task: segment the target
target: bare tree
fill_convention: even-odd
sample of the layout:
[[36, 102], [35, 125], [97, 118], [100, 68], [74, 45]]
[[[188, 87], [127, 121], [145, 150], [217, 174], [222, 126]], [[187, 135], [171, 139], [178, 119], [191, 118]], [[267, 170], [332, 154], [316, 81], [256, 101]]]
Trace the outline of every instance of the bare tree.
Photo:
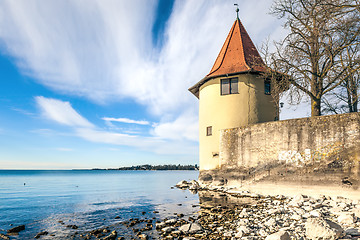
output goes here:
[[357, 0], [275, 0], [271, 12], [280, 18], [285, 18], [285, 28], [289, 28], [290, 32], [284, 40], [275, 44], [276, 51], [271, 58], [277, 71], [287, 75], [292, 85], [310, 97], [311, 101], [311, 116], [317, 116], [321, 115], [321, 102], [324, 95], [332, 91], [342, 84], [347, 74], [346, 68], [341, 68], [341, 64], [346, 62], [341, 61], [341, 56], [350, 46], [358, 44], [360, 31], [359, 6]]
[[[290, 77], [275, 70], [280, 68], [277, 66], [277, 62], [272, 59], [273, 54], [269, 51], [269, 38], [267, 41], [263, 43], [260, 49], [260, 53], [265, 64], [266, 71], [262, 72], [260, 76], [266, 81], [270, 83], [271, 88], [270, 92], [278, 114], [277, 119], [279, 119], [279, 115], [280, 111], [279, 104], [280, 100], [283, 96], [285, 91], [289, 89], [290, 83], [288, 79]], [[295, 99], [296, 97], [296, 102], [300, 102], [299, 101], [300, 96], [295, 93], [290, 95]]]
[[360, 93], [360, 74], [359, 70], [360, 66], [360, 45], [355, 45], [347, 48], [340, 57], [341, 61], [340, 69], [337, 71], [344, 71], [344, 74], [341, 85], [336, 89], [330, 93], [324, 98], [323, 102], [325, 106], [325, 111], [335, 113], [335, 114], [349, 112], [358, 112], [358, 105]]

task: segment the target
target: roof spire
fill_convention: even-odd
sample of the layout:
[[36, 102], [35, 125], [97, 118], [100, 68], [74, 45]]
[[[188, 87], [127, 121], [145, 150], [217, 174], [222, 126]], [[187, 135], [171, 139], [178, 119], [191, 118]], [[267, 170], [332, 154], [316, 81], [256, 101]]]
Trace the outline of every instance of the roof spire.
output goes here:
[[239, 19], [239, 11], [238, 4], [236, 3], [233, 5], [236, 6], [237, 19]]

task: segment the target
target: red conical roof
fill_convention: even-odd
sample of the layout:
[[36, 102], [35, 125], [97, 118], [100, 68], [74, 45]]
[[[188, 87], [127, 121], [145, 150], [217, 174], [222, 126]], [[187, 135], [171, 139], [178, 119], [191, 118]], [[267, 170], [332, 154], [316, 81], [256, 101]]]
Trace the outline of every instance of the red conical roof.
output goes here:
[[206, 77], [209, 77], [227, 74], [243, 72], [248, 71], [255, 71], [262, 72], [266, 70], [263, 61], [249, 36], [239, 19], [236, 19], [218, 56], [210, 72]]
[[195, 96], [199, 97], [199, 89], [204, 83], [212, 78], [221, 76], [225, 75], [252, 72], [258, 73], [259, 72], [265, 72], [266, 70], [265, 65], [256, 48], [242, 24], [238, 17], [234, 23], [216, 60], [209, 74], [205, 76], [202, 80], [189, 89]]

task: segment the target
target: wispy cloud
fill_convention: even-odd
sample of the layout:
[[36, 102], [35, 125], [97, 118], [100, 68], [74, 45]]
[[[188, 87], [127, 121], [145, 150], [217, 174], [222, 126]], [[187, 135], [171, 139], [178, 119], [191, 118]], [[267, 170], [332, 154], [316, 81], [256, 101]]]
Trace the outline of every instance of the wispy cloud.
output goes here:
[[35, 99], [37, 104], [41, 110], [42, 114], [47, 118], [61, 124], [76, 127], [86, 127], [90, 128], [95, 126], [87, 120], [74, 110], [69, 102], [66, 102], [55, 99], [50, 98], [46, 98], [42, 96], [36, 96]]
[[[25, 0], [2, 0], [0, 4], [0, 35], [2, 42], [2, 49], [17, 59], [18, 66], [25, 73], [35, 78], [42, 84], [62, 93], [83, 96], [96, 102], [115, 101], [125, 98], [130, 98], [148, 107], [151, 112], [159, 116], [171, 116], [176, 119], [190, 108], [197, 111], [196, 99], [186, 90], [208, 73], [235, 18], [233, 1], [201, 0], [183, 0], [175, 2], [172, 13], [165, 29], [163, 45], [159, 47], [153, 45], [151, 30], [156, 9], [156, 1], [135, 0], [131, 1], [101, 0], [55, 1]], [[276, 18], [266, 14], [272, 2], [267, 0], [252, 1], [248, 0], [241, 3], [240, 8], [241, 17], [254, 42], [259, 44], [273, 31], [280, 28], [280, 24], [276, 24]], [[257, 13], [253, 14], [255, 8]]]
[[[158, 122], [150, 131], [150, 137], [141, 137], [135, 135], [103, 130], [91, 123], [73, 108], [70, 103], [50, 98], [37, 97], [36, 101], [44, 116], [60, 124], [70, 126], [78, 136], [89, 141], [138, 147], [160, 152], [198, 152], [193, 142], [197, 140], [198, 108], [198, 100], [186, 90], [205, 76], [210, 70], [236, 16], [232, 0], [176, 0], [164, 32], [162, 46], [153, 46], [152, 31], [157, 1], [135, 0], [129, 1], [107, 0], [55, 0], [51, 1], [31, 0], [1, 0], [0, 5], [0, 49], [15, 59], [18, 67], [25, 74], [58, 93], [79, 96], [97, 103], [115, 102], [129, 99], [146, 107], [149, 112], [158, 118]], [[281, 27], [276, 18], [267, 14], [272, 1], [266, 0], [245, 0], [240, 3], [240, 15], [243, 23], [255, 43], [260, 46], [269, 34], [272, 40], [281, 34]], [[121, 118], [118, 122], [148, 125], [141, 121]]]
[[[196, 151], [196, 146], [192, 143], [191, 143], [186, 140], [195, 140], [198, 131], [191, 133], [189, 131], [194, 130], [188, 123], [193, 122], [182, 118], [178, 119], [173, 123], [170, 122], [157, 124], [153, 129], [150, 136], [128, 134], [123, 131], [123, 133], [101, 129], [101, 127], [94, 125], [76, 111], [69, 102], [38, 96], [35, 101], [41, 110], [41, 114], [48, 119], [60, 124], [70, 126], [74, 135], [87, 141], [106, 144], [132, 147], [160, 154], [169, 154], [174, 155], [179, 154], [186, 155], [190, 155]], [[57, 150], [65, 151], [69, 149], [59, 148]], [[48, 132], [47, 128], [43, 131], [39, 133]], [[131, 122], [134, 120], [128, 119], [125, 121]]]
[[148, 137], [117, 133], [115, 132], [100, 130], [85, 128], [75, 128], [76, 135], [88, 141], [99, 143], [103, 143], [107, 144], [125, 146], [138, 148], [140, 150], [147, 151], [159, 154], [174, 155], [193, 155], [193, 153], [197, 151], [197, 146], [188, 142], [184, 141], [174, 141], [167, 139], [163, 139], [156, 137]]
[[134, 120], [126, 118], [117, 118], [103, 117], [102, 120], [112, 122], [117, 122], [133, 124], [144, 125], [148, 125], [151, 124], [147, 121], [143, 120], [138, 121], [140, 120]]
[[12, 108], [12, 110], [25, 115], [29, 116], [33, 116], [35, 114], [24, 109], [16, 108]]

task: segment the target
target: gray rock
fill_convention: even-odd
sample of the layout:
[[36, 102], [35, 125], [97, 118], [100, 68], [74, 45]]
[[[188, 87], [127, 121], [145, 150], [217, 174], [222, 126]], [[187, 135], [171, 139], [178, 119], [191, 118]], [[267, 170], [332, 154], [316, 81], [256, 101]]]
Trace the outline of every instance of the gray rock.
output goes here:
[[166, 224], [163, 222], [159, 222], [161, 223], [156, 223], [155, 225], [156, 229], [160, 229], [164, 227], [165, 227]]
[[165, 220], [165, 224], [172, 225], [176, 223], [178, 221], [175, 219], [170, 219], [166, 221]]
[[244, 233], [242, 234], [246, 234], [250, 233], [250, 229], [246, 226], [241, 226], [238, 228], [237, 229], [238, 232], [242, 231]]
[[68, 225], [65, 227], [73, 229], [78, 229], [78, 226], [76, 225]]
[[117, 236], [117, 232], [115, 231], [116, 230], [112, 231], [109, 235], [104, 237], [104, 238], [101, 239], [106, 240], [115, 240]]
[[272, 218], [268, 220], [263, 224], [268, 227], [272, 227], [276, 225], [276, 220]]
[[246, 208], [244, 208], [239, 215], [240, 218], [247, 218], [249, 215], [249, 213], [248, 213]]
[[189, 189], [192, 190], [198, 190], [200, 187], [199, 183], [195, 180], [191, 180], [193, 181], [190, 181], [190, 184]]
[[350, 229], [346, 229], [345, 233], [348, 235], [355, 236], [360, 236], [360, 229], [354, 228], [348, 228]]
[[291, 240], [290, 236], [289, 235], [286, 231], [280, 231], [273, 234], [269, 235], [264, 239], [267, 240]]
[[289, 206], [297, 207], [301, 207], [304, 203], [305, 199], [305, 196], [303, 195], [298, 195], [294, 197], [291, 201], [290, 203], [289, 201]]
[[0, 239], [9, 240], [10, 240], [10, 237], [6, 235], [0, 233]]
[[168, 227], [162, 228], [161, 231], [167, 233], [169, 233], [175, 230], [175, 228], [170, 226]]
[[190, 229], [191, 224], [186, 224], [179, 227], [179, 229], [180, 231], [184, 233], [188, 233]]
[[298, 221], [302, 219], [302, 217], [301, 216], [297, 214], [293, 214], [290, 218], [290, 219]]
[[189, 183], [187, 181], [183, 180], [179, 182], [175, 185], [177, 188], [185, 189], [183, 188], [188, 188], [189, 187]]
[[148, 240], [148, 236], [145, 234], [141, 234], [137, 237], [141, 240]]
[[8, 230], [7, 233], [17, 233], [21, 231], [25, 230], [25, 225], [21, 225], [14, 227]]
[[308, 218], [306, 224], [305, 223], [306, 232], [306, 236], [308, 239], [315, 240], [333, 240], [337, 239], [342, 236], [343, 236], [343, 230], [340, 225], [337, 224], [329, 220], [326, 220], [322, 218]]
[[235, 238], [242, 238], [244, 236], [244, 232], [240, 230], [241, 231], [239, 231], [235, 234]]
[[264, 229], [260, 229], [258, 233], [260, 236], [264, 237], [268, 235], [268, 234]]
[[48, 235], [48, 232], [47, 231], [43, 231], [38, 233], [37, 233], [35, 237], [33, 238], [37, 239], [44, 235]]
[[202, 231], [202, 227], [198, 224], [196, 223], [192, 223], [189, 230], [190, 233], [196, 233]]
[[355, 217], [360, 218], [360, 207], [358, 207], [352, 210], [352, 212], [353, 212]]
[[242, 225], [246, 225], [250, 222], [249, 221], [248, 219], [240, 219], [237, 223], [237, 225], [241, 226]]
[[202, 231], [202, 227], [199, 224], [195, 223], [189, 223], [191, 224], [186, 224], [179, 227], [179, 230], [184, 233], [192, 233], [190, 234], [196, 233]]
[[311, 212], [313, 209], [313, 207], [311, 206], [304, 206], [303, 209], [307, 212]]
[[341, 224], [349, 225], [352, 224], [356, 221], [353, 213], [342, 213], [338, 216], [337, 221]]
[[311, 215], [309, 216], [317, 217], [321, 217], [322, 215], [322, 213], [318, 210], [314, 210], [309, 213]]

